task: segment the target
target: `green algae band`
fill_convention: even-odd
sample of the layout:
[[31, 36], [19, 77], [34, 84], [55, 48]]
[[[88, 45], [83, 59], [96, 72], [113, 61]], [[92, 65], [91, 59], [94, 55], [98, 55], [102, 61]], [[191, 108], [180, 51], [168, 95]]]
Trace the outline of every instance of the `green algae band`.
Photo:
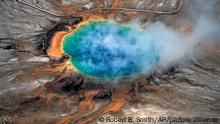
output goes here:
[[63, 47], [64, 52], [70, 56], [72, 65], [79, 71], [87, 75], [92, 77], [109, 78], [116, 78], [128, 76], [132, 76], [148, 72], [159, 60], [159, 53], [158, 53], [153, 40], [144, 32], [134, 27], [123, 26], [114, 22], [106, 21], [95, 21], [82, 25], [73, 32], [64, 38]]

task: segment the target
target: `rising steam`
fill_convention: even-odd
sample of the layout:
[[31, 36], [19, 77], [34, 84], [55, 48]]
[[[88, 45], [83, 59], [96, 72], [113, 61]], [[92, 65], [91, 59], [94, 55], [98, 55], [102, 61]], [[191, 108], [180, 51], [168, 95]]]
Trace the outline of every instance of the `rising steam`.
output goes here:
[[186, 21], [191, 22], [191, 29], [185, 36], [182, 32], [167, 26], [162, 22], [155, 22], [143, 29], [141, 25], [131, 24], [124, 26], [108, 20], [104, 23], [102, 21], [92, 22], [89, 24], [82, 26], [76, 31], [66, 37], [64, 43], [64, 51], [71, 56], [73, 64], [77, 69], [90, 76], [105, 77], [111, 77], [111, 78], [123, 76], [129, 76], [149, 73], [158, 67], [162, 68], [166, 68], [182, 60], [186, 56], [192, 55], [195, 47], [200, 43], [213, 40], [220, 39], [218, 35], [220, 30], [219, 25], [213, 13], [214, 13], [213, 6], [216, 1], [195, 0], [188, 10], [188, 17], [191, 20], [184, 20]]
[[191, 32], [190, 30], [187, 35], [183, 35], [184, 32], [181, 32], [168, 27], [163, 23], [161, 22], [156, 22], [154, 23], [146, 29], [151, 36], [154, 37], [155, 40], [158, 45], [161, 46], [162, 51], [161, 60], [159, 64], [161, 66], [165, 68], [170, 66], [175, 63], [177, 63], [182, 60], [185, 56], [191, 56], [193, 55], [195, 50], [200, 43], [209, 42], [219, 41], [220, 39], [219, 33], [220, 31], [220, 24], [216, 17], [215, 13], [216, 9], [215, 5], [217, 5], [218, 1], [216, 0], [209, 1], [203, 0], [194, 0], [191, 4], [187, 10], [187, 15], [185, 20], [180, 20], [183, 22], [189, 22], [187, 23], [191, 25], [184, 25], [182, 26], [187, 26], [191, 28]]

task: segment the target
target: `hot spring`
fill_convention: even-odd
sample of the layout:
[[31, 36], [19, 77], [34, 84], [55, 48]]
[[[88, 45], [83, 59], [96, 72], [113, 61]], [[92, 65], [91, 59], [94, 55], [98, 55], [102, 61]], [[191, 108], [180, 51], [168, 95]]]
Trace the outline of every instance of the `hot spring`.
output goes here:
[[159, 50], [154, 41], [152, 37], [147, 33], [139, 28], [132, 26], [119, 24], [115, 22], [106, 20], [99, 20], [95, 21], [90, 21], [86, 23], [82, 24], [72, 32], [65, 36], [63, 40], [63, 49], [64, 53], [70, 56], [70, 61], [72, 65], [80, 72], [92, 77], [105, 78], [117, 78], [133, 76], [137, 76], [144, 73], [148, 72], [157, 64], [160, 59], [160, 54]]

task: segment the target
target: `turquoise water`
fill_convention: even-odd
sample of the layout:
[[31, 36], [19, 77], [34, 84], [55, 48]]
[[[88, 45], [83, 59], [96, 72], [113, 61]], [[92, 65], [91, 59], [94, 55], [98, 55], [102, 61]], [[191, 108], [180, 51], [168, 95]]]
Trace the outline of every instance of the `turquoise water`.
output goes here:
[[159, 60], [159, 53], [154, 42], [150, 36], [148, 37], [146, 33], [134, 27], [124, 26], [118, 24], [114, 22], [106, 21], [98, 21], [94, 22], [91, 22], [78, 28], [75, 32], [73, 32], [64, 38], [63, 51], [71, 57], [71, 62], [74, 67], [79, 71], [87, 75], [92, 77], [109, 78], [117, 78], [122, 77], [133, 76], [148, 72], [156, 65]]

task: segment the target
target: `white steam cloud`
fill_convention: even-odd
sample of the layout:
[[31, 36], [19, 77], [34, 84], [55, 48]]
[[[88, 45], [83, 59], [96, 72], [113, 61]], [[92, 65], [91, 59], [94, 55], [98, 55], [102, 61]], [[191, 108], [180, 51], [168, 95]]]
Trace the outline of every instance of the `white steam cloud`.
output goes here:
[[193, 56], [195, 50], [200, 43], [220, 41], [220, 24], [215, 15], [216, 11], [217, 0], [208, 1], [206, 0], [194, 0], [191, 4], [187, 10], [187, 15], [186, 20], [181, 20], [181, 22], [191, 22], [191, 24], [189, 25], [182, 25], [185, 26], [189, 26], [187, 27], [191, 29], [189, 32], [184, 32], [187, 33], [186, 35], [182, 32], [178, 30], [167, 26], [162, 22], [155, 22], [150, 25], [145, 29], [146, 33], [148, 33], [153, 38], [161, 52], [161, 58], [159, 64], [160, 67], [165, 69], [166, 68], [172, 66], [172, 65], [177, 63], [183, 59], [187, 56]]
[[[138, 71], [138, 74], [146, 74], [151, 72], [158, 68], [158, 67], [163, 70], [179, 62], [187, 56], [190, 56], [194, 54], [195, 49], [200, 43], [220, 40], [220, 25], [215, 16], [215, 10], [216, 0], [209, 1], [205, 0], [194, 0], [186, 11], [187, 13], [179, 23], [188, 22], [176, 29], [169, 27], [164, 23], [158, 21], [151, 24], [140, 31], [141, 24], [136, 21], [129, 25], [139, 28], [133, 28], [124, 34], [121, 31], [120, 26], [111, 24], [104, 27], [103, 25], [93, 26], [85, 26], [84, 29], [78, 30], [74, 35], [67, 37], [66, 43], [70, 43], [63, 48], [77, 64], [77, 68], [87, 75], [94, 76], [109, 77], [117, 77], [117, 75], [124, 76], [131, 76], [131, 71]], [[181, 31], [181, 27], [186, 30]], [[74, 41], [72, 40], [78, 40], [81, 42]]]

